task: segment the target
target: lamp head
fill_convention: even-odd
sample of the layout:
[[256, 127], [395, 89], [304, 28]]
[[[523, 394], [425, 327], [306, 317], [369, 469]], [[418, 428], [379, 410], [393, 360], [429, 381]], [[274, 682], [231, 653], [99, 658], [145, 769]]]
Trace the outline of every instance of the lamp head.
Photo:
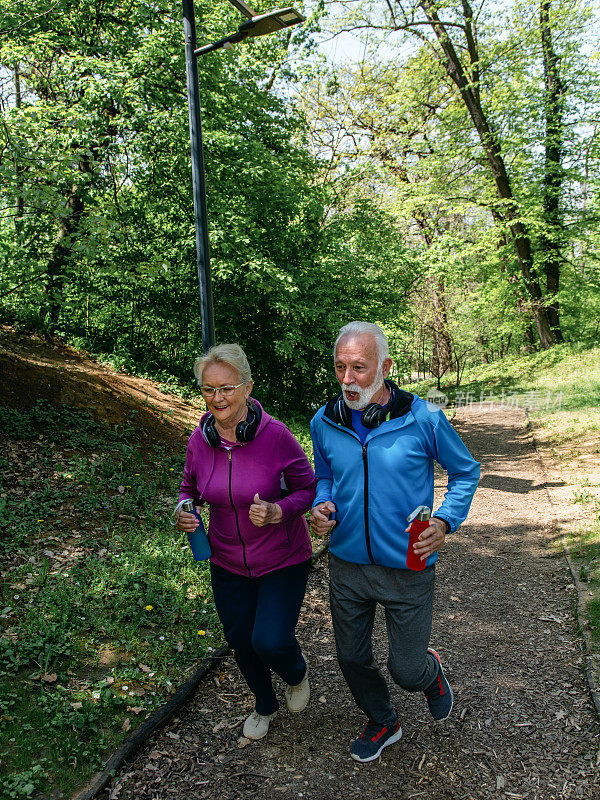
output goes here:
[[[204, 54], [220, 48], [229, 49], [235, 44], [247, 38], [265, 35], [304, 22], [306, 18], [292, 7], [282, 8], [264, 14], [252, 16], [239, 25], [237, 32], [215, 42], [197, 49], [193, 52], [196, 56]], [[253, 9], [236, 0], [235, 5], [246, 14]], [[240, 6], [244, 6], [245, 12]]]
[[268, 34], [300, 23], [305, 21], [305, 17], [292, 7], [288, 7], [283, 9], [278, 9], [261, 15], [255, 16], [243, 22], [239, 27], [239, 32], [249, 30], [248, 35], [252, 37]]

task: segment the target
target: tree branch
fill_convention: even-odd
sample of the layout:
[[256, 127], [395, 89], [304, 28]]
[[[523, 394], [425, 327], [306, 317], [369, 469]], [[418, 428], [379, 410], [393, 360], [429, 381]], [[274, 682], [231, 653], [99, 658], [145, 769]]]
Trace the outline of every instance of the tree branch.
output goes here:
[[6, 297], [20, 287], [45, 277], [45, 273], [40, 273], [29, 279], [25, 280], [13, 287], [8, 291], [0, 294], [0, 298]]
[[54, 4], [47, 10], [28, 19], [16, 26], [8, 29], [0, 30], [0, 35], [4, 35], [12, 32], [24, 27], [34, 20], [40, 18], [49, 14], [58, 4], [61, 0], [55, 0]]

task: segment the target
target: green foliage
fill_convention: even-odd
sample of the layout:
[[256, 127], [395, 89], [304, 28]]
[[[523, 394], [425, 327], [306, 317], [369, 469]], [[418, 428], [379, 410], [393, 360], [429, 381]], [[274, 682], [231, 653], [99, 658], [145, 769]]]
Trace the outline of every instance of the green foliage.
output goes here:
[[68, 658], [72, 654], [73, 644], [69, 639], [70, 631], [61, 627], [69, 620], [62, 619], [58, 622], [50, 622], [40, 631], [36, 627], [37, 615], [37, 610], [35, 615], [28, 615], [29, 619], [23, 621], [19, 628], [24, 640], [19, 643], [4, 638], [0, 640], [0, 675], [15, 674], [23, 667], [34, 664], [42, 665], [45, 671], [51, 670], [59, 660]]
[[[333, 389], [327, 365], [336, 328], [353, 317], [380, 320], [393, 338], [398, 372], [430, 371], [435, 374], [531, 347], [532, 310], [482, 147], [454, 85], [427, 46], [385, 55], [387, 60], [337, 70], [306, 86], [302, 100], [290, 102], [288, 84], [313, 70], [310, 33], [318, 24], [318, 9], [303, 30], [246, 42], [227, 54], [223, 50], [199, 62], [217, 340], [238, 340], [247, 351], [257, 379], [257, 394], [275, 413], [311, 413], [297, 386], [310, 383], [314, 402], [321, 402]], [[29, 5], [27, 24], [14, 24], [15, 5], [2, 0], [7, 22], [0, 49], [0, 63], [5, 67], [1, 171], [5, 215], [0, 221], [0, 319], [59, 334], [129, 372], [157, 377], [189, 394], [192, 386], [191, 365], [201, 343], [198, 301], [181, 19], [178, 4], [136, 2], [126, 8], [118, 1]], [[570, 7], [552, 2], [551, 27], [565, 85], [560, 235], [545, 224], [545, 96], [537, 8], [525, 3], [501, 10], [485, 4], [477, 18], [482, 106], [499, 137], [520, 215], [534, 248], [533, 274], [543, 275], [545, 261], [538, 251], [553, 241], [561, 247], [561, 287], [558, 293], [564, 333], [572, 339], [597, 340], [599, 309], [595, 166], [599, 155], [596, 138], [589, 139], [586, 125], [598, 107], [596, 64], [582, 59], [581, 46], [590, 40], [587, 18]], [[232, 29], [238, 13], [217, 2], [204, 8], [197, 35], [202, 42]], [[450, 19], [463, 20], [464, 8], [449, 4], [442, 11]]]
[[[185, 674], [222, 641], [210, 589], [207, 565], [193, 562], [186, 541], [167, 524], [181, 477], [183, 453], [171, 456], [158, 446], [148, 452], [130, 431], [106, 432], [83, 413], [40, 403], [27, 413], [0, 409], [3, 428], [0, 437], [11, 445], [2, 464], [2, 540], [0, 547], [3, 570], [0, 593], [0, 751], [7, 776], [2, 784], [3, 797], [26, 797], [31, 782], [36, 792], [51, 782], [70, 792], [103, 760], [108, 747], [115, 747], [124, 736], [123, 721], [151, 711], [164, 702]], [[79, 428], [83, 439], [73, 438]]]
[[596, 598], [589, 602], [587, 608], [588, 617], [590, 622], [590, 626], [592, 630], [592, 636], [596, 644], [600, 646], [600, 598]]
[[32, 796], [36, 790], [40, 790], [44, 774], [41, 765], [35, 764], [31, 769], [15, 774], [4, 777], [0, 776], [0, 788], [1, 796], [7, 800], [21, 800]]
[[[340, 3], [342, 21], [370, 31], [362, 64], [334, 66], [313, 84], [304, 102], [318, 148], [326, 146], [342, 182], [347, 171], [353, 167], [374, 186], [370, 192], [384, 198], [416, 263], [415, 295], [398, 336], [410, 353], [411, 368], [439, 374], [453, 361], [474, 364], [532, 348], [535, 338], [531, 324], [538, 310], [530, 302], [530, 281], [538, 282], [544, 303], [559, 303], [563, 335], [574, 341], [598, 341], [597, 174], [598, 144], [594, 129], [600, 98], [596, 57], [598, 28], [589, 8], [556, 0], [545, 4], [549, 11], [547, 33], [556, 58], [557, 75], [549, 76], [544, 62], [539, 2], [483, 3], [471, 18], [469, 3], [434, 5], [441, 21], [449, 23], [442, 40], [452, 39], [460, 66], [494, 142], [492, 151], [452, 77], [457, 74], [432, 25], [418, 25], [434, 4], [409, 4]], [[550, 117], [549, 78], [559, 79], [558, 117]], [[504, 159], [507, 184], [500, 187], [499, 164], [489, 167], [495, 156]], [[512, 223], [522, 226], [522, 253], [514, 245]], [[528, 247], [532, 250], [530, 280], [522, 269]], [[377, 31], [394, 30], [383, 47]], [[557, 251], [555, 280], [548, 265]], [[406, 342], [405, 329], [413, 329], [413, 342]], [[508, 206], [517, 216], [507, 223]]]
[[[176, 376], [189, 388], [192, 364], [201, 347], [182, 27], [179, 4], [136, 2], [126, 8], [117, 0], [102, 4], [61, 1], [50, 9], [36, 1], [28, 6], [29, 24], [9, 27], [0, 47], [0, 62], [20, 80], [20, 102], [16, 104], [16, 84], [6, 83], [4, 146], [10, 156], [2, 161], [5, 206], [19, 209], [0, 224], [0, 318], [59, 334], [135, 373]], [[292, 77], [288, 49], [311, 47], [306, 33], [317, 23], [315, 16], [304, 31], [249, 41], [229, 54], [222, 51], [201, 61], [200, 79], [217, 340], [239, 342], [247, 351], [261, 387], [260, 396], [275, 412], [294, 409], [306, 414], [297, 386], [315, 379], [315, 365], [327, 360], [336, 327], [350, 318], [371, 316], [397, 300], [401, 272], [409, 267], [395, 258], [402, 248], [391, 219], [384, 219], [375, 205], [363, 204], [331, 222], [326, 216], [327, 192], [317, 184], [317, 162], [306, 154], [304, 122], [270, 85], [275, 74], [283, 85]], [[198, 33], [199, 41], [224, 34], [240, 21], [236, 11], [218, 3], [206, 8]], [[317, 369], [316, 394], [319, 400], [330, 391], [329, 378]], [[12, 5], [3, 0], [10, 21]], [[390, 261], [397, 262], [389, 281]]]
[[592, 639], [596, 647], [600, 648], [600, 507], [597, 494], [594, 494], [590, 500], [584, 504], [589, 508], [591, 504], [595, 518], [589, 520], [586, 524], [576, 526], [567, 538], [569, 550], [579, 566], [579, 579], [586, 584], [586, 588], [590, 596], [586, 603], [585, 611]]

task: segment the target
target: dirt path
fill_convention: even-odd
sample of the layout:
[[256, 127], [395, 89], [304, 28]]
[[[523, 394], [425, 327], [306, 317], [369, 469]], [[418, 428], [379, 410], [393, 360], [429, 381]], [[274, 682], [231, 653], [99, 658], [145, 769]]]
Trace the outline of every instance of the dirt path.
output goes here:
[[[433, 642], [444, 660], [457, 697], [452, 717], [444, 723], [431, 722], [423, 697], [395, 691], [404, 731], [403, 739], [372, 764], [358, 766], [348, 757], [348, 746], [364, 722], [354, 706], [336, 665], [328, 606], [326, 564], [320, 563], [311, 576], [299, 633], [311, 663], [313, 698], [307, 711], [295, 718], [282, 710], [265, 740], [242, 747], [238, 743], [242, 722], [252, 705], [230, 657], [203, 685], [189, 708], [141, 752], [112, 784], [111, 797], [159, 800], [166, 798], [304, 798], [312, 800], [364, 797], [422, 798], [426, 800], [523, 799], [600, 798], [600, 731], [581, 668], [581, 651], [573, 620], [574, 592], [564, 558], [553, 556], [548, 548], [553, 537], [552, 514], [538, 460], [520, 412], [463, 412], [457, 417], [457, 427], [475, 456], [483, 462], [483, 478], [468, 522], [452, 539], [439, 561]], [[378, 620], [379, 660], [385, 662], [383, 628]]]

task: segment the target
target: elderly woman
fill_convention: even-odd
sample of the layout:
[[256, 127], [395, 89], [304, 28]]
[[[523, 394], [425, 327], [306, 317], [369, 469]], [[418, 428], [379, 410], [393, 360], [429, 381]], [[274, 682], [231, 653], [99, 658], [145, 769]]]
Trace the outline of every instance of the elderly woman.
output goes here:
[[[265, 736], [279, 705], [271, 680], [271, 669], [288, 684], [285, 695], [289, 711], [296, 713], [306, 708], [310, 695], [306, 661], [294, 633], [306, 588], [312, 549], [304, 514], [311, 507], [315, 494], [315, 476], [302, 448], [286, 426], [263, 411], [259, 403], [250, 396], [253, 385], [249, 364], [243, 350], [236, 344], [217, 345], [196, 361], [193, 369], [208, 409], [189, 439], [180, 496], [210, 507], [208, 538], [212, 553], [210, 560], [213, 595], [226, 640], [233, 649], [238, 666], [255, 697], [255, 709], [245, 722], [243, 732], [248, 739], [259, 739]], [[188, 534], [199, 524], [193, 514], [181, 512], [176, 526]]]

